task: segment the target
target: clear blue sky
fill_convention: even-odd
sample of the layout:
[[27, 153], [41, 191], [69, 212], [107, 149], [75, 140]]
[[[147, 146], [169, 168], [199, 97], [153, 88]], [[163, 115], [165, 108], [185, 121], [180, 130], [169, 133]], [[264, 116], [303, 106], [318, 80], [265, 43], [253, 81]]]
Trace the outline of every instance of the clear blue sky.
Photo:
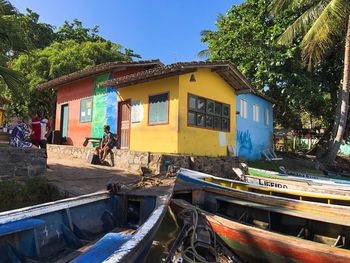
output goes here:
[[205, 29], [216, 30], [215, 24], [218, 14], [225, 14], [233, 4], [240, 4], [244, 0], [10, 0], [22, 13], [28, 7], [40, 15], [40, 21], [59, 27], [66, 20], [71, 21], [75, 18], [81, 20], [86, 27], [99, 26], [101, 36], [114, 42], [119, 43], [141, 55], [143, 59], [152, 59], [159, 58], [163, 62], [167, 64], [177, 61], [188, 61], [199, 60], [196, 54], [207, 46], [200, 42], [200, 32]]

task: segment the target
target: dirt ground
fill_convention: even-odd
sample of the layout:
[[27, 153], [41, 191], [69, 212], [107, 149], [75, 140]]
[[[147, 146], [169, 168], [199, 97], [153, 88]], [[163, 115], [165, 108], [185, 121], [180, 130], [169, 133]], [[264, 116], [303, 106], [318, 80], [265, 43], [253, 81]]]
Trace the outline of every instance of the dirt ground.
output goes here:
[[137, 183], [140, 179], [140, 175], [130, 172], [131, 171], [120, 170], [114, 167], [96, 165], [88, 164], [84, 159], [68, 158], [57, 153], [49, 152], [48, 155], [48, 164], [49, 168], [47, 171], [46, 176], [50, 184], [55, 185], [59, 190], [68, 194], [69, 195], [77, 195], [90, 193], [106, 189], [106, 185], [109, 183], [119, 183], [127, 185]]
[[46, 176], [49, 183], [57, 187], [59, 191], [64, 193], [69, 196], [73, 196], [91, 193], [102, 190], [106, 190], [107, 183], [121, 183], [123, 191], [132, 191], [137, 194], [146, 194], [150, 193], [155, 194], [161, 194], [169, 188], [169, 186], [174, 184], [175, 178], [169, 178], [164, 175], [144, 177], [137, 173], [119, 169], [115, 167], [88, 164], [86, 160], [68, 157], [52, 152], [48, 152], [48, 163], [49, 169], [47, 169]]

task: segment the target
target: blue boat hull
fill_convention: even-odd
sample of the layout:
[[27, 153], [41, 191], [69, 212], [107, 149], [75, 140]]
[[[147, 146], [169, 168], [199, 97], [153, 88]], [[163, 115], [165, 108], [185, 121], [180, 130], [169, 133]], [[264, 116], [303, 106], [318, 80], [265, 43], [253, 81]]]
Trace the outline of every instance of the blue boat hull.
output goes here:
[[112, 257], [114, 262], [125, 262], [125, 259], [130, 258], [129, 262], [140, 262], [146, 258], [159, 225], [166, 211], [167, 205], [171, 197], [171, 193], [159, 197], [155, 196], [121, 195], [103, 192], [26, 208], [0, 213], [0, 263], [15, 262], [24, 262], [25, 258], [41, 262], [54, 262], [58, 260], [77, 263], [88, 262], [108, 262]]

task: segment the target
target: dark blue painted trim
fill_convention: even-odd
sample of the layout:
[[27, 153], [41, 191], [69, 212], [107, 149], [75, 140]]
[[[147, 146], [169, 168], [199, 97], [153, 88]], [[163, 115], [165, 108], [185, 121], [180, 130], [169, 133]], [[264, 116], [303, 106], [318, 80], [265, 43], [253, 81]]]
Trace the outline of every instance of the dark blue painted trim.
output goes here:
[[41, 219], [37, 219], [29, 218], [31, 219], [26, 219], [13, 222], [0, 225], [0, 236], [8, 235], [11, 234], [27, 230], [32, 229], [45, 223], [45, 221]]
[[121, 247], [124, 243], [128, 241], [132, 236], [133, 235], [126, 234], [112, 233], [108, 233], [86, 252], [78, 257], [72, 261], [70, 262], [73, 263], [90, 263], [101, 262], [105, 260]]

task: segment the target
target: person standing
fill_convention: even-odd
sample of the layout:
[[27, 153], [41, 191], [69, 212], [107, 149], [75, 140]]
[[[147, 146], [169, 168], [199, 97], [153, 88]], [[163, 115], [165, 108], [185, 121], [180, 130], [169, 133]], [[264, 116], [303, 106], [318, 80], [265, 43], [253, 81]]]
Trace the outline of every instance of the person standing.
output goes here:
[[40, 149], [45, 149], [45, 155], [47, 159], [47, 139], [50, 134], [51, 130], [51, 126], [49, 120], [44, 116], [44, 112], [42, 108], [37, 111], [37, 117], [33, 118], [32, 117], [31, 123], [32, 129], [31, 142], [36, 146], [42, 148]]

